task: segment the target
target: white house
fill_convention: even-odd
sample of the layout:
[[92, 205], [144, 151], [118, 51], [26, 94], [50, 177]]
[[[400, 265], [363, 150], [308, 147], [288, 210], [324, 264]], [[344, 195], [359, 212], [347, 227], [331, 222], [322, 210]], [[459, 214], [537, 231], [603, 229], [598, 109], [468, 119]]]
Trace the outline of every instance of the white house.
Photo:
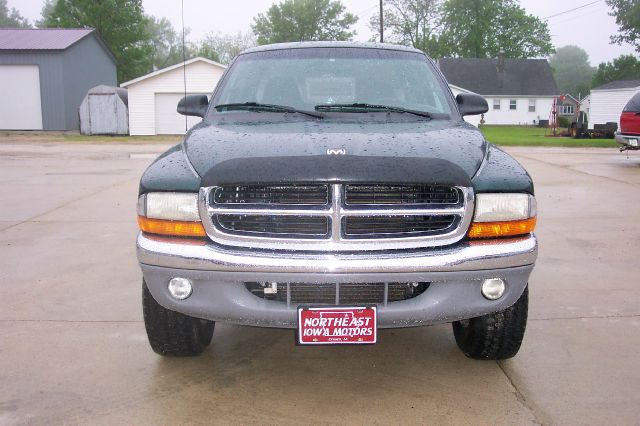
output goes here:
[[580, 110], [583, 111], [587, 114], [587, 117], [591, 116], [590, 115], [591, 95], [586, 96], [580, 100]]
[[[185, 134], [185, 116], [178, 114], [176, 110], [178, 102], [185, 95], [185, 72], [186, 74], [186, 94], [203, 94], [210, 95], [225, 70], [225, 66], [205, 58], [198, 57], [187, 61], [171, 66], [121, 84], [121, 87], [128, 88], [129, 126], [131, 135]], [[202, 119], [197, 117], [188, 117], [186, 127], [190, 128]]]
[[531, 125], [536, 124], [541, 120], [549, 120], [554, 98], [558, 97], [558, 90], [548, 61], [544, 59], [505, 59], [502, 55], [496, 59], [462, 58], [445, 58], [438, 60], [438, 65], [455, 93], [454, 87], [479, 94], [485, 97], [489, 105], [489, 110], [483, 117], [485, 124]]
[[616, 122], [620, 127], [620, 116], [626, 104], [636, 93], [640, 92], [640, 80], [618, 80], [592, 89], [589, 99], [589, 114], [588, 118], [589, 124], [589, 128], [593, 129], [594, 124], [605, 124], [608, 122]]

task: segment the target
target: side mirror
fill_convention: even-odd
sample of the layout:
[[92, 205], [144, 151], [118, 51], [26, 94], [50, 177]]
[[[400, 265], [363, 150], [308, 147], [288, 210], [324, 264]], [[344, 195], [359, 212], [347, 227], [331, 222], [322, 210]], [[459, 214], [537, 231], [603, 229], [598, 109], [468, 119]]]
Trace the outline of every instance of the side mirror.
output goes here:
[[209, 101], [206, 95], [187, 95], [180, 100], [177, 107], [177, 113], [187, 116], [192, 116], [203, 117], [205, 116]]
[[488, 112], [488, 104], [485, 98], [481, 96], [476, 94], [467, 93], [465, 94], [458, 94], [456, 97], [456, 101], [458, 105], [459, 111], [462, 116], [482, 114]]

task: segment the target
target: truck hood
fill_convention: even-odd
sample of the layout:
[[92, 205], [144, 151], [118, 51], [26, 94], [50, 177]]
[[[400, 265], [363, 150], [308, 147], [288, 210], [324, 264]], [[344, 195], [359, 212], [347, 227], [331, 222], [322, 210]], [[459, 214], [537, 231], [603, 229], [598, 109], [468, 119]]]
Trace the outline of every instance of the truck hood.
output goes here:
[[351, 123], [324, 121], [297, 121], [273, 123], [202, 123], [191, 130], [185, 139], [184, 146], [189, 160], [206, 185], [225, 182], [288, 181], [330, 180], [339, 181], [396, 181], [469, 182], [480, 166], [485, 155], [486, 143], [480, 131], [467, 123], [447, 120], [412, 122], [364, 122]]

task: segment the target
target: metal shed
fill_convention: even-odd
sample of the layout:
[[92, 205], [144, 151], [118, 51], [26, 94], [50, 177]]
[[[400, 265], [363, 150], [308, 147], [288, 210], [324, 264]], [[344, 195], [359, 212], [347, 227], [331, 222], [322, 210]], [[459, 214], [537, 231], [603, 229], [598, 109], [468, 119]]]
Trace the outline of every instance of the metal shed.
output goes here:
[[96, 30], [88, 28], [78, 29], [33, 29], [1, 28], [0, 33], [0, 130], [79, 130], [78, 107], [90, 88], [101, 84], [116, 85], [116, 59], [99, 35]]
[[128, 108], [128, 95], [126, 89], [104, 85], [100, 85], [90, 89], [81, 104], [79, 109], [80, 121], [80, 133], [90, 135], [128, 135], [129, 131]]
[[620, 128], [620, 116], [626, 104], [635, 94], [640, 92], [640, 80], [617, 80], [591, 89], [590, 100], [588, 124], [589, 124], [589, 129], [593, 129], [595, 124], [605, 124], [608, 122], [616, 122]]
[[[186, 61], [151, 73], [121, 84], [128, 89], [129, 97], [130, 135], [185, 134], [185, 117], [176, 113], [177, 104], [184, 95], [185, 90], [184, 79], [186, 73], [186, 90], [188, 94], [203, 94], [210, 95], [227, 67], [205, 58], [197, 57]], [[202, 120], [197, 117], [187, 117], [187, 124], [189, 128]]]

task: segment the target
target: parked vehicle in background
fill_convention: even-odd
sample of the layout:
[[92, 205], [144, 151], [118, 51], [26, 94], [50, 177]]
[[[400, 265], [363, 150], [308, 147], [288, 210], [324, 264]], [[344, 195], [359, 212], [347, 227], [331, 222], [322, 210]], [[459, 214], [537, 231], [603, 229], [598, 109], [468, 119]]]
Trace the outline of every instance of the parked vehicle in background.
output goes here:
[[621, 125], [620, 132], [616, 136], [616, 140], [620, 146], [620, 151], [629, 150], [636, 150], [640, 149], [640, 92], [639, 92], [633, 96], [626, 105], [621, 115], [620, 120]]
[[188, 356], [200, 354], [211, 341], [215, 322], [293, 329], [298, 345], [376, 344], [378, 329], [452, 323], [456, 343], [467, 356], [477, 359], [506, 359], [517, 354], [524, 336], [528, 309], [528, 280], [538, 254], [534, 231], [537, 214], [533, 183], [526, 170], [509, 155], [485, 140], [480, 130], [464, 121], [463, 116], [483, 114], [488, 108], [485, 98], [467, 93], [454, 96], [432, 60], [419, 50], [390, 44], [311, 42], [256, 47], [240, 54], [228, 68], [210, 99], [203, 95], [186, 96], [177, 106], [180, 113], [204, 118], [188, 132], [183, 143], [162, 154], [142, 175], [138, 203], [139, 226], [137, 253], [143, 274], [142, 297], [145, 324], [151, 348], [161, 355]]

